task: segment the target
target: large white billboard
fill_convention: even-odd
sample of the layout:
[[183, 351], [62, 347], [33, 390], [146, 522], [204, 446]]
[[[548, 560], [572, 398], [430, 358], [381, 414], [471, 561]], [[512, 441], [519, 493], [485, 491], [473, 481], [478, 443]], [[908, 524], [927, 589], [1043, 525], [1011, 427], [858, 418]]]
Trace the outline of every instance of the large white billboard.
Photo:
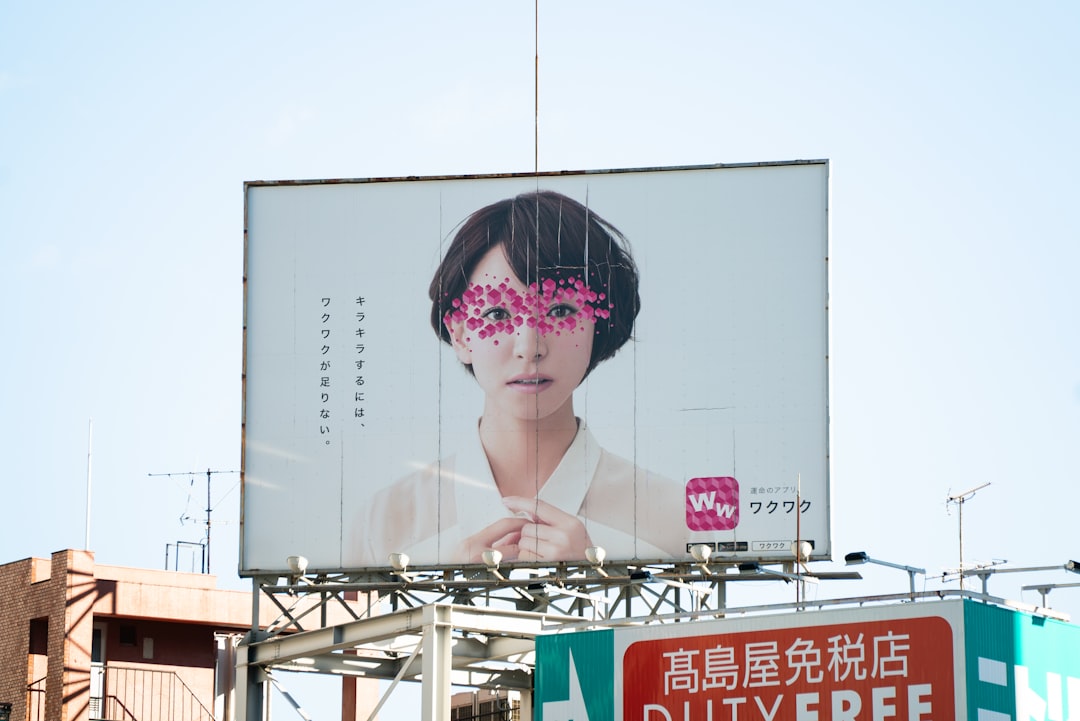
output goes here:
[[718, 557], [789, 560], [795, 539], [811, 542], [814, 559], [830, 556], [828, 416], [828, 162], [827, 161], [509, 176], [247, 183], [245, 187], [245, 372], [241, 573], [285, 570], [287, 555], [303, 555], [318, 570], [386, 568], [390, 553], [407, 553], [414, 567], [480, 563], [482, 551], [497, 549], [506, 563], [538, 565], [584, 560], [586, 547], [603, 547], [610, 561], [687, 561], [691, 544], [709, 543]]

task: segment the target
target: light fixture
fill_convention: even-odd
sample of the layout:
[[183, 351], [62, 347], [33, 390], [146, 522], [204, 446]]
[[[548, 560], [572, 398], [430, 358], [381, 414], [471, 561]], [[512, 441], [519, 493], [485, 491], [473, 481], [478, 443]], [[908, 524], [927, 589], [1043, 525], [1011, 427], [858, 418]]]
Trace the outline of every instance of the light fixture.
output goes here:
[[925, 576], [926, 572], [925, 569], [871, 558], [866, 552], [859, 551], [846, 554], [845, 559], [846, 565], [856, 565], [868, 563], [892, 568], [905, 571], [909, 576], [909, 583], [910, 593], [914, 599], [915, 589], [915, 574], [921, 574]]
[[808, 561], [813, 550], [813, 546], [810, 542], [804, 540], [800, 541], [792, 541], [791, 546], [791, 551], [799, 563], [802, 563]]
[[[1051, 590], [1059, 588], [1069, 588], [1080, 587], [1080, 583], [1065, 583], [1061, 584], [1041, 584], [1025, 586], [1020, 587], [1022, 591], [1036, 590], [1040, 595], [1041, 599], [1040, 605], [1045, 608], [1048, 608], [1047, 603], [1047, 596]], [[1069, 563], [1075, 563], [1071, 561]]]
[[704, 564], [708, 562], [711, 556], [713, 548], [708, 544], [694, 544], [689, 549], [692, 557], [699, 563]]
[[496, 549], [489, 549], [481, 552], [481, 557], [484, 564], [489, 571], [493, 571], [498, 570], [502, 557], [502, 553]]
[[711, 557], [713, 550], [713, 545], [703, 543], [690, 545], [688, 550], [701, 570], [706, 575], [710, 575], [713, 573], [708, 567], [707, 562]]
[[738, 564], [739, 574], [756, 575], [764, 575], [782, 579], [787, 583], [794, 581], [817, 583], [818, 579], [814, 576], [803, 574], [795, 574], [778, 571], [764, 567], [758, 562], [745, 562]]
[[707, 598], [712, 592], [712, 588], [702, 588], [686, 582], [678, 580], [660, 577], [654, 577], [651, 579], [666, 586], [676, 589], [682, 589], [688, 591], [693, 595], [695, 610], [700, 610], [703, 606]]
[[605, 578], [609, 577], [608, 573], [603, 568], [603, 564], [607, 554], [606, 549], [598, 545], [594, 545], [585, 548], [585, 559], [592, 567], [592, 571], [598, 575]]
[[676, 589], [683, 589], [692, 593], [696, 610], [703, 606], [712, 589], [707, 588], [703, 589], [682, 581], [656, 576], [650, 570], [638, 568], [640, 569], [630, 572], [628, 577], [631, 584], [658, 583]]
[[601, 546], [590, 546], [585, 549], [585, 556], [587, 561], [592, 565], [598, 567], [602, 566], [606, 556], [606, 550]]
[[536, 582], [527, 585], [526, 590], [533, 600], [547, 602], [553, 597], [568, 597], [582, 600], [590, 603], [595, 610], [600, 605], [608, 606], [612, 603], [608, 599], [568, 588], [558, 583]]
[[410, 558], [406, 553], [400, 552], [393, 552], [389, 554], [388, 559], [391, 566], [396, 572], [405, 572], [410, 562]]
[[989, 577], [994, 574], [1005, 573], [1036, 572], [1051, 571], [1063, 569], [1075, 573], [1080, 573], [1080, 562], [1069, 560], [1063, 564], [1057, 565], [1010, 568], [984, 567], [961, 571], [961, 578], [972, 576], [978, 576], [982, 582], [982, 594], [987, 595], [987, 588]]
[[301, 555], [289, 555], [286, 560], [288, 567], [292, 573], [293, 576], [303, 576], [307, 570], [309, 562], [307, 558]]

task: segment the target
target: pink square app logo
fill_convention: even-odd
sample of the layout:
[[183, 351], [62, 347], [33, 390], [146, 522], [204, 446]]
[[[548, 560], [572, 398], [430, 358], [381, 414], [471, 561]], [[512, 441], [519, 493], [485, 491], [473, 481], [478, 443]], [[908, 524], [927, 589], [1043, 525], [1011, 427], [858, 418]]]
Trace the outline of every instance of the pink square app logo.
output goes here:
[[733, 477], [702, 477], [690, 479], [686, 485], [686, 526], [693, 531], [722, 531], [735, 529], [739, 521], [739, 490], [738, 481]]

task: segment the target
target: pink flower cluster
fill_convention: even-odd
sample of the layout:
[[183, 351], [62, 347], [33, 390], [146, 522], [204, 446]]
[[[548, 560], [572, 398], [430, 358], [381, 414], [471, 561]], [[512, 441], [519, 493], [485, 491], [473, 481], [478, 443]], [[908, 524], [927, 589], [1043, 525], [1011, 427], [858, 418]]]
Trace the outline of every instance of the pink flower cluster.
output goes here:
[[610, 317], [611, 305], [604, 303], [606, 296], [592, 289], [580, 278], [572, 277], [568, 279], [545, 279], [539, 284], [531, 283], [523, 294], [510, 286], [510, 278], [494, 286], [487, 284], [474, 284], [451, 302], [452, 308], [444, 316], [443, 320], [447, 327], [463, 322], [468, 330], [476, 333], [481, 340], [501, 334], [513, 334], [521, 327], [536, 328], [541, 335], [553, 333], [560, 335], [563, 331], [574, 332], [581, 321], [593, 323], [599, 318], [606, 319]]

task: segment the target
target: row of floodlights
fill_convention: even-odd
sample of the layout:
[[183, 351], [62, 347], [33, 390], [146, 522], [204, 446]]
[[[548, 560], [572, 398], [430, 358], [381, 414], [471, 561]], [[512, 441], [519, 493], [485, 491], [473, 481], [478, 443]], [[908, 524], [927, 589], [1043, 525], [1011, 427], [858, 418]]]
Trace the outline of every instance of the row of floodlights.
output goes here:
[[[872, 558], [865, 552], [860, 551], [845, 554], [845, 565], [874, 564], [902, 570], [908, 573], [911, 593], [915, 592], [915, 574], [927, 574], [925, 569]], [[1056, 570], [1060, 568], [1080, 575], [1080, 562], [1070, 559], [1062, 566], [1049, 566], [1007, 569], [974, 569], [962, 572], [964, 576], [976, 575], [983, 579], [984, 586], [989, 575], [993, 573], [1010, 572]], [[739, 573], [761, 573], [786, 578], [795, 578], [796, 576], [763, 568], [759, 562], [744, 562], [737, 565]], [[296, 576], [304, 576], [308, 567], [308, 559], [300, 554], [287, 557], [287, 564], [291, 573]], [[706, 544], [697, 544], [690, 547], [690, 554], [696, 562], [704, 566], [711, 558], [713, 548]], [[592, 566], [600, 568], [606, 559], [606, 550], [600, 546], [591, 546], [585, 549], [586, 560]], [[486, 568], [491, 571], [497, 571], [502, 561], [502, 553], [494, 548], [482, 552], [481, 557]], [[389, 554], [388, 561], [395, 572], [404, 573], [410, 564], [410, 557], [401, 551]], [[807, 542], [792, 542], [792, 553], [801, 561], [808, 560], [813, 547]], [[630, 580], [639, 582], [654, 580], [648, 571], [636, 571], [630, 574]], [[1023, 590], [1038, 590], [1045, 596], [1051, 586], [1025, 586]]]
[[[292, 575], [301, 576], [305, 574], [309, 565], [308, 559], [301, 555], [291, 555], [286, 558], [287, 565]], [[607, 550], [600, 546], [591, 546], [585, 549], [586, 561], [592, 566], [601, 567], [606, 559]], [[396, 572], [406, 572], [411, 560], [409, 555], [403, 552], [395, 552], [388, 555], [389, 566]], [[709, 544], [697, 544], [690, 547], [690, 554], [697, 563], [704, 564], [710, 560], [713, 549]], [[498, 570], [502, 560], [502, 553], [494, 548], [481, 552], [482, 563], [490, 570]], [[807, 542], [792, 543], [792, 552], [802, 561], [808, 560], [813, 547]], [[739, 565], [740, 570], [755, 570], [761, 566], [756, 563], [744, 563]]]
[[[871, 558], [866, 552], [859, 551], [845, 554], [845, 565], [856, 565], [869, 563], [907, 571], [910, 575], [927, 573], [925, 569]], [[287, 556], [287, 564], [293, 575], [305, 574], [309, 563], [306, 557], [299, 555]], [[601, 566], [606, 559], [606, 550], [599, 546], [589, 546], [585, 552], [586, 559], [590, 565]], [[388, 559], [393, 570], [401, 572], [406, 571], [411, 559], [408, 555], [402, 552], [390, 553]], [[711, 558], [712, 548], [704, 543], [690, 547], [691, 556], [699, 563], [706, 563]], [[485, 550], [481, 555], [484, 565], [490, 569], [498, 569], [503, 556], [499, 550]], [[1015, 569], [976, 569], [966, 572], [966, 575], [981, 575], [993, 572], [1055, 570], [1060, 566]], [[1080, 574], [1080, 562], [1070, 559], [1061, 567], [1068, 571]], [[809, 543], [803, 542], [805, 547], [799, 555], [804, 561], [809, 554]], [[756, 563], [739, 564], [740, 570], [744, 566], [750, 567], [760, 565]]]
[[[585, 549], [585, 557], [587, 562], [594, 567], [602, 567], [607, 555], [606, 549], [600, 546], [590, 546]], [[697, 563], [704, 564], [710, 560], [713, 549], [709, 544], [697, 544], [690, 547], [690, 554]], [[495, 549], [490, 549], [482, 552], [481, 557], [483, 563], [488, 570], [498, 570], [503, 557], [501, 552]], [[392, 568], [398, 572], [406, 572], [411, 559], [406, 553], [396, 552], [388, 555], [388, 560]], [[803, 541], [799, 544], [792, 543], [793, 553], [799, 556], [800, 560], [808, 560], [812, 547], [808, 542]], [[306, 558], [289, 556], [290, 570], [296, 573], [298, 568], [293, 566], [293, 559], [299, 558], [303, 560], [306, 569]], [[757, 565], [759, 564], [740, 564], [740, 569], [744, 566]]]

